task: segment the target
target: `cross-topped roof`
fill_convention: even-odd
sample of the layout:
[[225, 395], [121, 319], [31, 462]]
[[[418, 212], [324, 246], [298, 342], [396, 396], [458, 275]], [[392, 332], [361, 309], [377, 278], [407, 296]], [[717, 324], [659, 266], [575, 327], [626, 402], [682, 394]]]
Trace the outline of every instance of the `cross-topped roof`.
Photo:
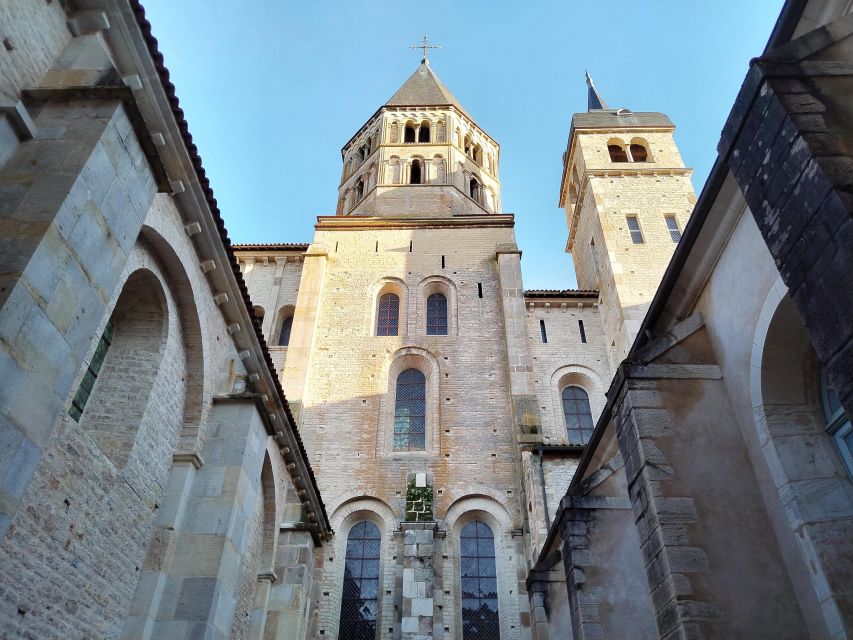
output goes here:
[[414, 44], [410, 45], [410, 49], [417, 49], [419, 48], [423, 50], [423, 57], [421, 62], [424, 64], [429, 64], [428, 58], [430, 49], [439, 49], [443, 47], [440, 45], [430, 45], [428, 36], [429, 35], [425, 34], [421, 44]]
[[424, 59], [418, 68], [386, 103], [386, 106], [393, 106], [397, 107], [404, 106], [443, 106], [452, 105], [467, 116], [467, 112], [443, 84]]

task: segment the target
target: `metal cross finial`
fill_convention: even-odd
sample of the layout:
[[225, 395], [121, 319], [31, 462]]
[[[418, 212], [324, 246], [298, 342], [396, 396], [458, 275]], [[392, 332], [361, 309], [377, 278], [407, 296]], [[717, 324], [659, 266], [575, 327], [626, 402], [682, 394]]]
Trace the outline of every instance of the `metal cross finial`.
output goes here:
[[443, 47], [440, 45], [430, 45], [429, 42], [428, 35], [424, 34], [423, 40], [421, 44], [414, 44], [410, 45], [410, 49], [419, 49], [419, 48], [423, 50], [423, 57], [422, 62], [428, 65], [428, 57], [430, 49], [439, 49]]

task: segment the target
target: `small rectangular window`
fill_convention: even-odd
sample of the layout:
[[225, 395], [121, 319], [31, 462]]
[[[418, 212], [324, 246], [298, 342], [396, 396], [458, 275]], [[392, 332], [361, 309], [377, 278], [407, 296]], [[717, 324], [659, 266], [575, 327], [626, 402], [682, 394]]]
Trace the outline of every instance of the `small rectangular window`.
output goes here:
[[444, 269], [445, 267], [445, 257], [443, 254], [441, 257], [441, 268]]
[[479, 298], [483, 298], [483, 294], [482, 283], [480, 282], [478, 282], [478, 296]]
[[586, 343], [587, 341], [585, 331], [584, 324], [582, 320], [578, 320], [578, 324], [581, 341], [582, 343]]
[[681, 238], [681, 234], [676, 217], [668, 214], [665, 218], [666, 224], [672, 240], [674, 243], [678, 243]]
[[543, 344], [548, 342], [547, 341], [547, 335], [544, 320], [540, 320], [540, 328], [541, 340]]
[[633, 244], [640, 244], [644, 243], [642, 232], [640, 228], [637, 216], [633, 215], [634, 216], [625, 216], [630, 233]]

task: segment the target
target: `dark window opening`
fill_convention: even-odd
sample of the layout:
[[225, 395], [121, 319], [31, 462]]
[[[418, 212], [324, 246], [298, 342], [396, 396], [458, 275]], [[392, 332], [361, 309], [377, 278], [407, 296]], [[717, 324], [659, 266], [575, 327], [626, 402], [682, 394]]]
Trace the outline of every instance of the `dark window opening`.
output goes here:
[[413, 241], [410, 241], [409, 252], [412, 252], [413, 248]]
[[628, 162], [627, 154], [624, 148], [619, 145], [611, 144], [607, 146], [610, 156], [611, 162]]
[[578, 323], [581, 341], [581, 342], [586, 344], [587, 340], [585, 332], [584, 324], [582, 320], [578, 320]]
[[293, 316], [289, 316], [283, 320], [279, 336], [279, 340], [278, 342], [279, 346], [288, 346], [291, 334], [293, 320]]
[[482, 283], [480, 282], [478, 282], [478, 296], [479, 298], [483, 298], [483, 294]]
[[69, 414], [75, 422], [79, 422], [86, 404], [92, 392], [96, 380], [101, 369], [112, 341], [114, 329], [112, 318], [107, 324], [93, 355], [82, 380], [69, 409]]
[[380, 298], [378, 307], [377, 326], [377, 336], [398, 336], [399, 314], [399, 297], [393, 293], [385, 293]]
[[364, 194], [364, 184], [363, 180], [359, 180], [356, 186], [356, 202], [359, 202], [363, 198]]
[[407, 124], [405, 128], [404, 135], [404, 143], [412, 143], [416, 142], [415, 129], [413, 124]]
[[400, 374], [397, 379], [396, 388], [394, 429], [394, 451], [425, 450], [426, 402], [426, 379], [423, 373], [416, 369], [407, 369]]
[[442, 293], [432, 293], [427, 300], [427, 324], [426, 331], [427, 335], [448, 335], [448, 308], [447, 299]]
[[445, 257], [443, 254], [441, 257], [441, 268], [444, 269], [445, 267]]
[[561, 395], [564, 415], [569, 444], [580, 445], [586, 444], [593, 431], [593, 424], [588, 396], [585, 390], [577, 386], [568, 386], [563, 389]]
[[411, 167], [410, 184], [422, 184], [422, 165], [421, 161], [416, 159], [412, 163]]
[[425, 121], [421, 125], [418, 134], [418, 141], [424, 143], [430, 142], [430, 127], [429, 122]]
[[339, 638], [372, 639], [376, 637], [376, 623], [378, 607], [378, 597], [381, 535], [377, 526], [367, 521], [362, 521], [353, 526], [348, 536], [339, 628]]
[[460, 534], [460, 545], [462, 624], [462, 640], [499, 640], [500, 634], [494, 537], [491, 530], [484, 522], [474, 520], [465, 525]]
[[630, 151], [633, 162], [646, 162], [648, 156], [646, 148], [642, 145], [638, 144], [630, 144]]
[[547, 334], [544, 320], [540, 320], [539, 322], [540, 326], [540, 330], [541, 340], [543, 344], [548, 342], [547, 341]]
[[469, 193], [470, 197], [479, 203], [480, 199], [480, 194], [481, 188], [480, 184], [476, 179], [472, 178], [469, 183]]

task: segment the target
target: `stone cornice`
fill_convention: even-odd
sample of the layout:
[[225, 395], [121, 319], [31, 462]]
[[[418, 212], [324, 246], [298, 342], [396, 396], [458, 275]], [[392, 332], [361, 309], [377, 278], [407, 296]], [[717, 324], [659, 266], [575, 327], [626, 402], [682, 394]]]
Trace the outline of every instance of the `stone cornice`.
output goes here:
[[424, 229], [447, 228], [472, 228], [483, 227], [514, 228], [514, 214], [485, 214], [483, 215], [474, 215], [433, 218], [417, 217], [407, 218], [399, 217], [395, 218], [372, 216], [318, 216], [315, 231], [351, 231], [367, 229]]

